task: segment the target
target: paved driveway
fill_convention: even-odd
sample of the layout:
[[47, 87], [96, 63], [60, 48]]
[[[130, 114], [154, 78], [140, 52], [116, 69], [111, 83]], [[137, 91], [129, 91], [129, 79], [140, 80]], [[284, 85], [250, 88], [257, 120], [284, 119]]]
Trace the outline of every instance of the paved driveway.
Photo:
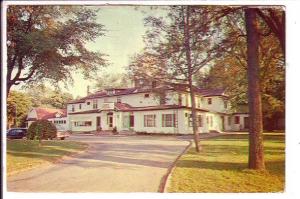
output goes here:
[[59, 163], [35, 169], [9, 177], [7, 183], [8, 187], [8, 191], [21, 192], [157, 192], [162, 179], [173, 162], [189, 143], [188, 141], [180, 140], [175, 137], [157, 136], [72, 136], [69, 140], [76, 140], [89, 143], [90, 147], [88, 151], [71, 158], [66, 159]]

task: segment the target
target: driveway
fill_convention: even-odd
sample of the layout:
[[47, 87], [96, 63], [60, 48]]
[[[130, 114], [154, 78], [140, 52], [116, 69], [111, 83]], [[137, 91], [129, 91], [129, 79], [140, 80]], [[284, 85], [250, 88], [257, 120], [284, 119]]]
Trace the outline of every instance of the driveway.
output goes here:
[[8, 177], [8, 191], [17, 192], [158, 192], [159, 187], [163, 177], [166, 175], [168, 169], [189, 143], [188, 141], [169, 136], [71, 136], [70, 140], [80, 141], [88, 143], [90, 147], [88, 151], [73, 157], [65, 159], [59, 163], [35, 169], [12, 176]]

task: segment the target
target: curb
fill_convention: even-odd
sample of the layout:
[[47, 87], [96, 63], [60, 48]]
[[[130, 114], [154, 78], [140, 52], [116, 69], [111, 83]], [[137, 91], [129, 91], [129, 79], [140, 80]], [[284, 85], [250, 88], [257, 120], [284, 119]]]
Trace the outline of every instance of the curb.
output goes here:
[[171, 174], [175, 168], [176, 165], [181, 156], [186, 153], [187, 149], [188, 151], [190, 147], [191, 147], [193, 142], [190, 140], [188, 141], [189, 143], [185, 148], [175, 160], [168, 169], [166, 174], [165, 174], [161, 180], [161, 181], [158, 191], [160, 193], [165, 193], [167, 192], [167, 188], [170, 182], [171, 176]]

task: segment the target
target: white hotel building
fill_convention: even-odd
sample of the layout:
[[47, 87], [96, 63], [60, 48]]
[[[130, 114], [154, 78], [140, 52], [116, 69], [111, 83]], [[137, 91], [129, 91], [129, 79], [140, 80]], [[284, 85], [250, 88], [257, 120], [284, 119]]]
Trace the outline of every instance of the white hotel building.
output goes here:
[[[192, 134], [191, 109], [191, 103], [188, 91], [187, 86], [182, 84], [174, 84], [161, 87], [137, 84], [139, 85], [132, 88], [116, 89], [109, 89], [90, 94], [83, 98], [69, 102], [67, 106], [67, 111], [68, 129], [73, 132], [87, 132], [111, 130], [115, 128], [119, 131], [130, 131], [150, 133], [181, 134]], [[198, 129], [200, 133], [206, 133], [212, 131], [240, 131], [248, 128], [248, 113], [232, 113], [226, 96], [223, 90], [214, 90], [200, 89], [195, 87]], [[155, 91], [163, 91], [163, 97]]]

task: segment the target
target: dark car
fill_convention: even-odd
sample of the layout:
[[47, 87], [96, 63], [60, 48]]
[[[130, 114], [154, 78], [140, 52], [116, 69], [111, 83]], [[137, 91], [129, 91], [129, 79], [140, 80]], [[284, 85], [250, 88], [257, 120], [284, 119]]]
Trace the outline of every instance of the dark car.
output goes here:
[[11, 128], [13, 129], [9, 129], [7, 132], [7, 138], [10, 139], [21, 139], [25, 137], [26, 137], [27, 129], [25, 128]]

